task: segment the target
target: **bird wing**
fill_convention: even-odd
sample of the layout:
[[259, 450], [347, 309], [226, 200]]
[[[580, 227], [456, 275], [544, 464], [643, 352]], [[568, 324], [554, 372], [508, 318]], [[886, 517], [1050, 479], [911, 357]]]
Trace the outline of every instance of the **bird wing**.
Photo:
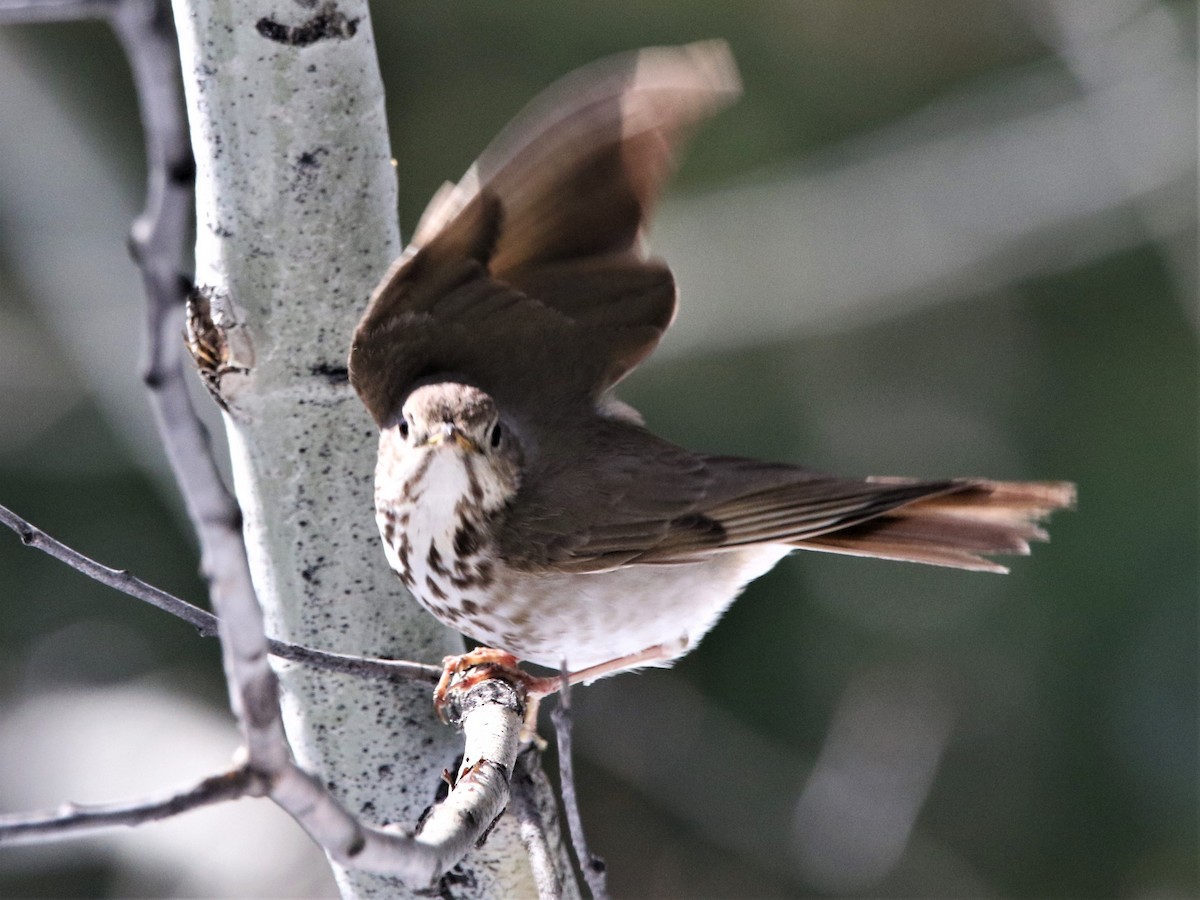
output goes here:
[[771, 544], [980, 570], [1006, 571], [983, 555], [1028, 552], [1028, 541], [1046, 538], [1036, 522], [1051, 511], [1074, 503], [1073, 486], [1057, 483], [1009, 483], [970, 479], [927, 481], [891, 478], [845, 479], [818, 474], [796, 466], [738, 458], [694, 455], [626, 423], [605, 423], [603, 430], [626, 432], [623, 439], [592, 438], [596, 456], [580, 446], [575, 454], [556, 453], [555, 457], [571, 460], [571, 467], [549, 472], [533, 470], [533, 482], [523, 485], [501, 531], [501, 554], [510, 565], [534, 571], [598, 572], [630, 564], [675, 564], [701, 561], [721, 553], [757, 545]]
[[[606, 570], [628, 564], [666, 564], [699, 561], [721, 552], [756, 544], [786, 544], [815, 537], [873, 518], [915, 500], [958, 490], [954, 481], [886, 483], [828, 477], [792, 465], [693, 454], [626, 422], [603, 422], [590, 429], [586, 439], [539, 454], [539, 464], [530, 467], [501, 529], [501, 555], [516, 568], [581, 572]], [[549, 470], [544, 459], [563, 460], [563, 465]]]
[[705, 42], [678, 48], [645, 50], [604, 60], [566, 77], [537, 98], [493, 142], [457, 185], [443, 187], [429, 205], [408, 248], [379, 285], [356, 331], [350, 355], [351, 380], [378, 423], [386, 422], [418, 379], [443, 372], [465, 376], [506, 404], [528, 403], [531, 385], [544, 402], [554, 393], [591, 404], [651, 352], [675, 315], [675, 285], [667, 265], [645, 257], [641, 236], [687, 130], [734, 99], [740, 84], [726, 44]]

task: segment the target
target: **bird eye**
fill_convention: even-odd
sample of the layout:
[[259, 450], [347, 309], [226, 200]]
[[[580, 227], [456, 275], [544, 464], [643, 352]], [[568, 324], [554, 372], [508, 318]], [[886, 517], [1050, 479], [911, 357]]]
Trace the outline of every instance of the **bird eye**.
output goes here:
[[490, 434], [490, 446], [494, 449], [499, 447], [503, 438], [503, 434], [501, 426], [498, 421], [492, 428]]
[[410, 429], [409, 423], [407, 419], [402, 417], [397, 426], [401, 438], [407, 440]]

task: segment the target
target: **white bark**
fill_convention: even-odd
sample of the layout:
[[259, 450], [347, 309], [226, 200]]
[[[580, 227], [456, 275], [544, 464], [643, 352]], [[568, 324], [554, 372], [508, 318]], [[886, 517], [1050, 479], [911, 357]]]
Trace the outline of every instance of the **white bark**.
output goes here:
[[[365, 0], [315, 5], [175, 0], [197, 173], [197, 283], [211, 291], [215, 323], [228, 339], [232, 362], [249, 372], [225, 377], [220, 388], [230, 408], [226, 421], [253, 578], [271, 636], [329, 651], [434, 661], [461, 649], [460, 641], [406, 597], [384, 560], [373, 520], [372, 480], [376, 431], [344, 377], [349, 336], [375, 282], [399, 251], [395, 179], [390, 160], [380, 79]], [[452, 767], [459, 739], [433, 716], [428, 688], [362, 680], [281, 664], [286, 730], [299, 762], [325, 782], [350, 811], [367, 822], [412, 827], [433, 798], [444, 768]], [[506, 816], [483, 848], [467, 858], [456, 896], [526, 896], [535, 891], [514, 824]], [[346, 896], [398, 896], [405, 892], [395, 879], [357, 871], [336, 871]]]

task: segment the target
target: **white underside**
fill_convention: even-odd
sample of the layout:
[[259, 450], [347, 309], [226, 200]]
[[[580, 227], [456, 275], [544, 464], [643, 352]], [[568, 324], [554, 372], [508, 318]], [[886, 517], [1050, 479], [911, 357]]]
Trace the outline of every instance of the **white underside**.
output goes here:
[[[522, 632], [520, 648], [505, 647], [527, 661], [558, 669], [564, 660], [573, 672], [634, 654], [660, 643], [671, 649], [657, 665], [667, 665], [696, 645], [715, 623], [748, 582], [770, 570], [791, 548], [772, 544], [726, 552], [702, 562], [680, 565], [633, 565], [606, 572], [586, 574], [514, 576], [503, 601], [511, 616], [532, 605]], [[486, 643], [504, 637], [503, 623], [492, 632], [471, 635]]]

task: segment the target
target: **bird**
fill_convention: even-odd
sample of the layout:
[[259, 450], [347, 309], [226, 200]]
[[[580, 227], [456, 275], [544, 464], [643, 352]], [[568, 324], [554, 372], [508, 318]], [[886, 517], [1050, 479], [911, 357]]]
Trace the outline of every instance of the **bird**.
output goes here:
[[525, 662], [570, 670], [571, 681], [585, 681], [642, 666], [668, 666], [696, 645], [747, 584], [797, 548], [993, 572], [1006, 572], [991, 554], [1028, 554], [1030, 541], [1047, 539], [1040, 520], [1075, 502], [1075, 487], [1063, 481], [1006, 482], [981, 478], [842, 478], [791, 464], [692, 452], [653, 434], [636, 411], [615, 396], [614, 386], [654, 350], [676, 314], [677, 291], [670, 267], [647, 251], [645, 229], [687, 136], [740, 93], [740, 79], [727, 43], [718, 40], [619, 54], [575, 71], [540, 94], [495, 139], [458, 182], [443, 185], [423, 213], [411, 241], [380, 282], [352, 337], [349, 379], [380, 430], [375, 487], [376, 518], [387, 560], [416, 600], [439, 620], [483, 645], [460, 664]]

